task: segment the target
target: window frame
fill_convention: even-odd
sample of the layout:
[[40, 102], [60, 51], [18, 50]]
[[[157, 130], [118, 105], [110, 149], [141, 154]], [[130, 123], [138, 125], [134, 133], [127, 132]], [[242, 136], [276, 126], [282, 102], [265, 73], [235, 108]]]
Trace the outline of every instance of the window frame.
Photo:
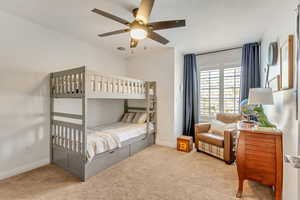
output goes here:
[[[199, 90], [198, 88], [199, 93], [198, 91], [199, 107], [198, 105], [199, 113], [199, 120], [202, 121], [208, 121], [215, 118], [215, 115], [212, 114], [207, 116], [208, 115], [201, 115], [200, 110], [200, 73], [201, 71], [214, 70], [219, 70], [220, 79], [219, 82], [220, 93], [219, 96], [219, 105], [220, 113], [224, 113], [224, 70], [230, 68], [236, 68], [241, 67], [240, 65], [242, 64], [238, 63], [232, 63], [230, 64], [225, 64], [213, 66], [202, 66], [198, 67], [198, 78], [199, 76], [198, 84]], [[240, 109], [239, 107], [238, 110]]]

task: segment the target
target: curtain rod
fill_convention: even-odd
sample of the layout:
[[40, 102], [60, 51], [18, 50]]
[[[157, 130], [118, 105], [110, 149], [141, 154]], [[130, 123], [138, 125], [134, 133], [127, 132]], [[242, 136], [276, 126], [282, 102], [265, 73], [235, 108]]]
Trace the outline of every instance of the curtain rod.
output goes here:
[[229, 51], [233, 50], [240, 49], [243, 47], [241, 46], [232, 48], [224, 49], [214, 51], [199, 53], [195, 55], [198, 56], [204, 55], [217, 53], [222, 52]]
[[[242, 49], [243, 47], [244, 46], [239, 46], [237, 47], [230, 48], [224, 49], [223, 49], [212, 51], [200, 53], [196, 54], [196, 56], [207, 55], [208, 54], [212, 54], [216, 53], [229, 51], [233, 50]], [[261, 42], [262, 41], [258, 42], [259, 46], [261, 46]]]

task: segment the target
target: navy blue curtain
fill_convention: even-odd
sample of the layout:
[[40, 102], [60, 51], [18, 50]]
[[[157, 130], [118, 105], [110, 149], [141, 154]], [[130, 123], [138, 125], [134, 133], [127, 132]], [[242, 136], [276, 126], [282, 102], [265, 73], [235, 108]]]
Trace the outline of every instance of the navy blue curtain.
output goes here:
[[196, 55], [194, 54], [189, 54], [184, 56], [184, 69], [183, 90], [184, 88], [183, 95], [184, 97], [183, 101], [184, 105], [183, 110], [183, 127], [184, 135], [194, 137], [194, 126], [198, 121], [198, 77], [197, 70]]
[[241, 71], [242, 69], [241, 78], [241, 101], [248, 98], [249, 90], [251, 88], [258, 88], [261, 86], [260, 67], [260, 44], [258, 43], [250, 43], [244, 45], [242, 51], [242, 56]]

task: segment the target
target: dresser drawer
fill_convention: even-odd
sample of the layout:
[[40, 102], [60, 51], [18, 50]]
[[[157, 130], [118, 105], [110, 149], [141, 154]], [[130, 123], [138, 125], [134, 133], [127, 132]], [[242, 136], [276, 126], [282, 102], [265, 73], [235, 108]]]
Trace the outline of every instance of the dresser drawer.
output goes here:
[[274, 173], [276, 172], [275, 161], [276, 160], [271, 160], [265, 161], [267, 160], [261, 161], [253, 159], [247, 159], [246, 162], [246, 168], [251, 169], [256, 169], [258, 171]]
[[268, 143], [275, 144], [275, 140], [274, 136], [269, 135], [257, 134], [245, 134], [246, 140], [247, 142], [262, 143]]
[[273, 135], [267, 135], [259, 133], [256, 134], [252, 133], [245, 133], [246, 139], [247, 140], [257, 140], [258, 142], [259, 143], [263, 141], [266, 142], [275, 143], [275, 139]]
[[274, 154], [275, 152], [275, 144], [264, 144], [256, 143], [258, 144], [247, 143], [246, 141], [246, 151], [250, 150], [253, 151], [261, 152], [265, 153], [269, 153]]
[[269, 153], [274, 154], [275, 152], [276, 146], [275, 139], [276, 138], [265, 135], [251, 135], [247, 134], [246, 136], [245, 145], [247, 151], [255, 151], [265, 153]]
[[275, 145], [275, 139], [274, 137], [264, 136], [266, 135], [261, 136], [257, 135], [254, 136], [246, 135], [246, 144], [260, 144], [271, 145]]
[[261, 152], [253, 150], [247, 150], [246, 155], [245, 153], [246, 159], [246, 160], [248, 159], [252, 159], [265, 162], [274, 161], [275, 159], [275, 154], [273, 153], [274, 154], [267, 152]]

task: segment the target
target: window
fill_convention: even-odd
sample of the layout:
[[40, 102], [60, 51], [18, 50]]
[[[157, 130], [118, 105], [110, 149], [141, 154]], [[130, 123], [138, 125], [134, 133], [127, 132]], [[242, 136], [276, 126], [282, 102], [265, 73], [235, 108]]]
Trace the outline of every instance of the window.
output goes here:
[[199, 80], [200, 88], [200, 115], [203, 117], [210, 117], [219, 112], [236, 113], [240, 112], [239, 111], [240, 87], [240, 67], [235, 67], [225, 68], [221, 68], [207, 69], [200, 70]]

